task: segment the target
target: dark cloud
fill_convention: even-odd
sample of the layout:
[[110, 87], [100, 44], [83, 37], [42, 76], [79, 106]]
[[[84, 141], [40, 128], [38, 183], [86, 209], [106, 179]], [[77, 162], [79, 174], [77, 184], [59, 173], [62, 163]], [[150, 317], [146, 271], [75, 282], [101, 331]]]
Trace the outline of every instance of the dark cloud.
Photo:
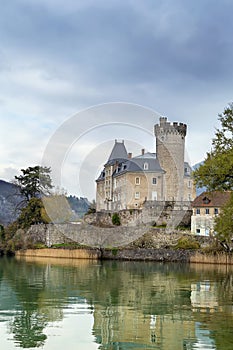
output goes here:
[[142, 7], [138, 1], [111, 2], [111, 7], [102, 2], [82, 8], [71, 13], [58, 14], [55, 8], [53, 12], [42, 4], [22, 1], [4, 3], [1, 13], [0, 35], [3, 46], [13, 52], [28, 65], [32, 60], [52, 71], [56, 74], [66, 74], [71, 79], [80, 78], [89, 84], [97, 85], [101, 82], [105, 84], [133, 84], [138, 83], [167, 81], [171, 84], [178, 79], [186, 78], [193, 79], [193, 85], [197, 80], [214, 82], [218, 79], [232, 79], [232, 73], [229, 64], [232, 60], [232, 39], [233, 23], [231, 19], [233, 3], [228, 1], [215, 1], [189, 2], [184, 1], [146, 1]]
[[[36, 2], [32, 0], [3, 1], [0, 14], [0, 89], [1, 93], [0, 106], [0, 118], [20, 118], [15, 124], [19, 131], [23, 124], [19, 121], [22, 116], [26, 122], [24, 128], [30, 132], [28, 121], [32, 118], [41, 119], [41, 130], [48, 121], [51, 131], [69, 115], [75, 113], [78, 109], [99, 103], [120, 100], [144, 105], [168, 116], [170, 120], [174, 119], [188, 123], [191, 142], [195, 143], [200, 125], [205, 132], [204, 140], [211, 140], [217, 120], [217, 116], [232, 99], [233, 72], [231, 68], [233, 57], [233, 24], [232, 20], [233, 4], [232, 0], [206, 0], [198, 1], [176, 0], [117, 0], [82, 1], [74, 0], [42, 0]], [[208, 146], [206, 141], [199, 153], [204, 153], [203, 148]], [[5, 149], [12, 148], [9, 143]]]

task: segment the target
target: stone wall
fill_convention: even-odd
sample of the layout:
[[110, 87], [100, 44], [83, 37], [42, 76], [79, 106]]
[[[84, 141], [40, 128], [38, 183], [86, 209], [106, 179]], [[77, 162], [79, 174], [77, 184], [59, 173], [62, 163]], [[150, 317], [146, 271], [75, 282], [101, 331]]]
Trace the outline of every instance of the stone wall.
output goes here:
[[170, 262], [190, 262], [190, 256], [195, 253], [187, 250], [182, 250], [160, 249], [134, 248], [136, 249], [108, 250], [104, 250], [102, 253], [102, 259], [121, 260], [134, 260], [147, 261]]
[[[57, 225], [51, 224], [46, 225], [34, 225], [25, 233], [21, 233], [21, 235], [26, 237], [33, 243], [39, 242], [44, 244], [48, 247], [58, 244], [73, 242], [78, 243], [82, 246], [101, 248], [128, 247], [133, 248], [137, 247], [158, 249], [163, 248], [171, 248], [175, 246], [180, 238], [186, 235], [192, 239], [194, 239], [194, 237], [187, 233], [189, 232], [177, 231], [168, 232], [165, 228], [154, 228], [143, 225], [128, 227], [124, 226], [107, 228], [101, 227], [96, 227], [91, 225], [83, 224], [78, 225], [74, 224], [60, 224]], [[195, 239], [199, 241], [201, 247], [205, 247], [212, 240], [209, 237], [195, 236]]]
[[80, 245], [100, 248], [107, 247], [114, 247], [125, 246], [129, 244], [140, 237], [148, 231], [150, 228], [143, 225], [136, 227], [116, 226], [118, 227], [99, 227], [83, 223], [79, 225], [75, 224], [59, 224], [37, 225], [32, 226], [26, 233], [26, 236], [29, 237], [32, 243], [40, 242], [49, 247], [56, 244], [71, 242], [79, 243]]
[[[143, 225], [156, 226], [167, 225], [167, 228], [173, 230], [178, 226], [191, 227], [191, 219], [192, 211], [190, 208], [190, 202], [181, 202], [179, 203], [159, 201], [146, 201], [144, 204], [142, 209], [133, 209], [123, 210], [117, 211], [121, 221], [121, 226], [134, 226]], [[112, 211], [103, 211], [90, 214], [85, 216], [84, 221], [89, 224], [95, 225], [101, 227], [112, 227]]]
[[[233, 265], [233, 255], [222, 252], [217, 254], [204, 254], [199, 251], [181, 250], [175, 250], [162, 248], [158, 249], [146, 248], [140, 248], [108, 249], [100, 249], [96, 248], [94, 249], [75, 249], [71, 250], [67, 249], [31, 249], [16, 252], [16, 257], [20, 259], [45, 258], [53, 258], [57, 263], [58, 259], [76, 259], [95, 260], [103, 259], [114, 260], [150, 261], [154, 261], [164, 263], [168, 262], [189, 263], [214, 264], [227, 265]], [[61, 260], [59, 260], [60, 264]]]
[[144, 226], [136, 227], [99, 228], [89, 225], [83, 225], [63, 224], [55, 225], [50, 224], [48, 225], [33, 225], [25, 234], [31, 241], [43, 243], [49, 247], [55, 244], [60, 243], [77, 242], [84, 246], [79, 249], [40, 249], [28, 250], [17, 252], [17, 256], [25, 257], [28, 256], [54, 257], [78, 259], [103, 259], [156, 261], [165, 262], [185, 262], [208, 263], [233, 264], [232, 254], [227, 254], [223, 252], [216, 252], [212, 254], [203, 253], [203, 249], [195, 250], [175, 249], [180, 238], [185, 236], [190, 239], [199, 242], [200, 248], [208, 248], [214, 245], [215, 239], [210, 237], [194, 236], [189, 234], [176, 231], [172, 233], [167, 233], [165, 229], [151, 228], [149, 229]]

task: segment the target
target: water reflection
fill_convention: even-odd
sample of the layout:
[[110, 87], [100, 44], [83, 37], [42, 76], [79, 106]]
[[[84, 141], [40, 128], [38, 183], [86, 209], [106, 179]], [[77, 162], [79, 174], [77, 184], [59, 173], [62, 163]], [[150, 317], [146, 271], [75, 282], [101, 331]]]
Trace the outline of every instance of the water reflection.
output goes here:
[[4, 350], [12, 349], [12, 343], [16, 347], [25, 348], [62, 349], [66, 346], [70, 349], [100, 349], [104, 350], [143, 349], [179, 350], [204, 349], [230, 350], [233, 346], [232, 339], [233, 332], [232, 323], [233, 319], [232, 300], [233, 289], [232, 269], [222, 266], [190, 265], [130, 262], [93, 262], [86, 260], [32, 259], [25, 261], [4, 258], [0, 260], [0, 336], [5, 339]]

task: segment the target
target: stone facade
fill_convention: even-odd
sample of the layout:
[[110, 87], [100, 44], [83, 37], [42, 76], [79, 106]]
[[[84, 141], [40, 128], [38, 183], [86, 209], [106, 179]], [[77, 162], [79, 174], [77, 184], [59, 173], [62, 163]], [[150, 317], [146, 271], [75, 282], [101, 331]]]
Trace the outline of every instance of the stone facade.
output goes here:
[[172, 200], [179, 201], [184, 200], [184, 161], [185, 139], [187, 128], [186, 124], [180, 123], [169, 123], [166, 118], [161, 117], [159, 124], [155, 125], [156, 147], [157, 157], [163, 170], [165, 171], [165, 185], [164, 191], [166, 200]]
[[186, 124], [180, 123], [169, 123], [166, 118], [162, 117], [154, 129], [156, 140], [156, 154], [147, 152], [143, 149], [141, 155], [134, 157], [127, 153], [124, 142], [118, 142], [115, 139], [115, 144], [108, 160], [104, 166], [104, 168], [96, 182], [97, 183], [96, 198], [97, 211], [105, 210], [116, 211], [128, 209], [142, 208], [147, 201], [162, 202], [171, 201], [180, 203], [185, 202], [191, 202], [195, 197], [195, 187], [191, 175], [191, 168], [189, 164], [184, 161], [185, 143], [185, 139], [187, 128]]

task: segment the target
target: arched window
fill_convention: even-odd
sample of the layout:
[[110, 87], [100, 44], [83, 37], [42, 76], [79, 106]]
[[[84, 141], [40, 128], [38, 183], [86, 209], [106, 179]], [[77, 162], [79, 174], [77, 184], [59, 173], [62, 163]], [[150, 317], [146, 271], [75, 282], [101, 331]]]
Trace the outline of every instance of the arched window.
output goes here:
[[143, 166], [143, 168], [144, 170], [148, 170], [149, 167], [147, 162], [145, 162]]

